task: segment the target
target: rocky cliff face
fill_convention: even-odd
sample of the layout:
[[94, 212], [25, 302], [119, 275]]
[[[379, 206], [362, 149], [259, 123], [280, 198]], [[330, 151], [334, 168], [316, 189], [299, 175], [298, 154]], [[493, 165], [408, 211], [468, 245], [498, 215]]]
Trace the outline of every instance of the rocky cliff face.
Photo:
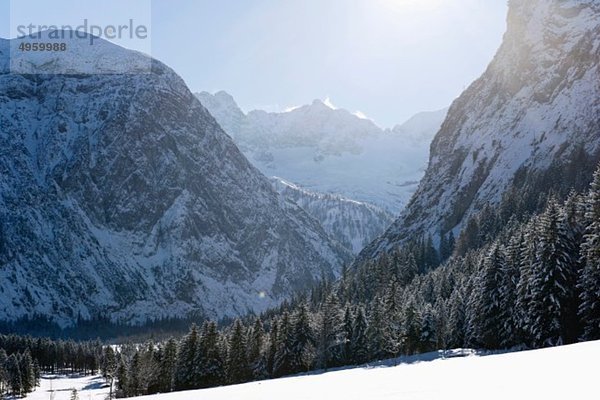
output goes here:
[[518, 170], [522, 180], [546, 170], [552, 165], [564, 165], [572, 160], [575, 154], [587, 155], [596, 160], [600, 147], [600, 18], [600, 5], [597, 1], [511, 0], [507, 30], [503, 43], [485, 73], [466, 90], [452, 105], [446, 119], [432, 144], [429, 167], [417, 191], [402, 215], [386, 233], [364, 250], [359, 259], [371, 258], [414, 235], [430, 234], [434, 236], [453, 230], [458, 234], [468, 218], [487, 204], [497, 204], [508, 186], [513, 184]]
[[349, 250], [353, 254], [357, 254], [367, 245], [386, 230], [394, 220], [391, 214], [382, 209], [367, 203], [363, 203], [333, 195], [314, 193], [278, 178], [271, 178], [272, 182], [276, 190], [286, 199], [290, 200], [298, 205], [317, 220], [328, 234]]
[[[80, 315], [85, 318], [101, 314], [132, 323], [158, 317], [201, 314], [213, 317], [232, 316], [251, 310], [260, 311], [281, 301], [294, 291], [305, 288], [322, 275], [336, 275], [349, 254], [326, 234], [319, 224], [297, 205], [282, 200], [265, 177], [247, 161], [223, 130], [172, 70], [158, 62], [98, 40], [93, 51], [73, 42], [76, 53], [40, 55], [28, 76], [8, 72], [8, 41], [0, 42], [0, 291], [0, 320], [38, 314], [49, 316], [64, 324]], [[87, 74], [53, 75], [32, 74], [52, 65], [54, 73], [73, 61], [86, 68]], [[152, 73], [140, 73], [126, 68], [151, 62]], [[101, 63], [103, 75], [94, 75], [94, 63]]]

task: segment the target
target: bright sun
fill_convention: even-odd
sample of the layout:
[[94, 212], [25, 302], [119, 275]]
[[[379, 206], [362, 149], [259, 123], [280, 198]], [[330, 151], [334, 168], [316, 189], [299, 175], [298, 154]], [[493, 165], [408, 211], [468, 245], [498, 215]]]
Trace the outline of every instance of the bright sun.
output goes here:
[[442, 4], [442, 0], [377, 0], [379, 3], [389, 10], [396, 12], [419, 9], [423, 10], [432, 9], [436, 8]]

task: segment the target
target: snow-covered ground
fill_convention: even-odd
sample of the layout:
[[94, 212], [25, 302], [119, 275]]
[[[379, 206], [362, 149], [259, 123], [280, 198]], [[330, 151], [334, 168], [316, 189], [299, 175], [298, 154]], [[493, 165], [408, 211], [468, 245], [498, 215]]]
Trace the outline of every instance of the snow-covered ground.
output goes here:
[[418, 358], [406, 359], [398, 366], [378, 366], [343, 370], [320, 374], [294, 377], [205, 390], [174, 393], [144, 397], [139, 400], [185, 400], [189, 399], [218, 400], [242, 399], [247, 400], [334, 400], [338, 399], [351, 400], [414, 400], [517, 399], [600, 399], [600, 387], [597, 382], [597, 361], [600, 357], [600, 341], [540, 350], [496, 355], [443, 358], [428, 355]]
[[71, 397], [72, 389], [77, 389], [80, 400], [104, 400], [109, 393], [109, 389], [105, 381], [101, 376], [60, 375], [56, 376], [42, 375], [41, 384], [34, 392], [27, 395], [26, 399], [31, 400], [69, 400]]

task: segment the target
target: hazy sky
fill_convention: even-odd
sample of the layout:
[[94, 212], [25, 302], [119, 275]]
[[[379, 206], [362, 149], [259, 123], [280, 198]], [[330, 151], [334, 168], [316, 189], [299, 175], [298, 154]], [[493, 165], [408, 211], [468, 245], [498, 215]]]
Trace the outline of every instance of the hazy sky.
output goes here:
[[[441, 108], [448, 105], [461, 91], [484, 71], [499, 45], [505, 29], [506, 0], [168, 0], [152, 0], [152, 55], [172, 67], [185, 79], [192, 91], [209, 91], [226, 90], [233, 95], [244, 110], [259, 108], [279, 110], [329, 97], [335, 106], [362, 112], [383, 127], [402, 122], [416, 112]], [[61, 1], [28, 1], [40, 16], [54, 13], [67, 21], [71, 17], [69, 7], [60, 7]], [[0, 0], [0, 36], [8, 37], [9, 0]], [[92, 18], [95, 9], [106, 2], [93, 1], [87, 9]]]

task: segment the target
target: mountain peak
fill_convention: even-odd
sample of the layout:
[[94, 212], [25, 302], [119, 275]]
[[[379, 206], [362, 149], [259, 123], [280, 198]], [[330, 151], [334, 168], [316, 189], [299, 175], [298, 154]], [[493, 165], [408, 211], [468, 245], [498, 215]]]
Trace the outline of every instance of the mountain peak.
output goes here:
[[339, 109], [335, 106], [334, 106], [329, 97], [328, 97], [323, 100], [319, 99], [314, 99], [310, 106], [314, 108], [323, 109], [335, 110]]
[[[34, 54], [36, 79], [10, 74], [0, 74], [0, 102], [11, 107], [0, 107], [2, 130], [0, 137], [0, 181], [0, 279], [4, 290], [0, 300], [0, 319], [7, 320], [42, 314], [66, 325], [80, 315], [85, 319], [106, 314], [135, 323], [167, 316], [184, 317], [191, 314], [215, 318], [240, 315], [252, 310], [260, 312], [310, 285], [323, 274], [332, 277], [339, 273], [341, 263], [348, 259], [348, 252], [326, 234], [317, 221], [293, 204], [283, 203], [267, 179], [253, 167], [175, 72], [157, 70], [153, 61], [153, 73], [98, 74], [98, 67], [118, 68], [148, 57], [100, 40], [92, 47], [77, 39], [68, 42], [70, 54]], [[67, 74], [62, 63], [73, 57], [78, 73]], [[56, 69], [39, 63], [54, 62]]]

